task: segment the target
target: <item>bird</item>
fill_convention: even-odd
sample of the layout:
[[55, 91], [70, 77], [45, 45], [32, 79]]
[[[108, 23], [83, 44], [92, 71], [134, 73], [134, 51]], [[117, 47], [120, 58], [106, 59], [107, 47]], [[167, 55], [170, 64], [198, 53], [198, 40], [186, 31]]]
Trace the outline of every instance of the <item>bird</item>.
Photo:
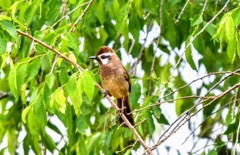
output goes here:
[[[88, 58], [92, 59], [97, 60], [98, 63], [100, 67], [100, 79], [103, 87], [106, 91], [106, 93], [115, 98], [116, 98], [116, 102], [118, 107], [120, 110], [120, 114], [123, 113], [131, 124], [132, 125], [134, 126], [134, 121], [133, 116], [131, 112], [130, 102], [129, 99], [129, 95], [131, 92], [131, 82], [130, 77], [129, 75], [115, 51], [113, 49], [106, 46], [103, 46], [99, 48], [99, 49], [96, 56], [92, 56]], [[127, 126], [124, 122], [124, 120], [120, 117], [119, 116], [119, 121], [124, 127], [128, 127]]]

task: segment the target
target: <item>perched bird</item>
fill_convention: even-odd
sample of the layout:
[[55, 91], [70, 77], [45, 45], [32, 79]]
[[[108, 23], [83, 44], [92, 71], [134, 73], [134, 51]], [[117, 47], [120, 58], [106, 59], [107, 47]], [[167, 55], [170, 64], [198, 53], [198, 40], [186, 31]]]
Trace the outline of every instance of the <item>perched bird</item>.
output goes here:
[[[93, 59], [97, 60], [97, 61], [100, 66], [100, 77], [102, 84], [104, 88], [107, 92], [110, 95], [116, 98], [118, 108], [119, 108], [133, 126], [134, 124], [134, 120], [131, 111], [129, 99], [129, 94], [131, 91], [131, 83], [130, 78], [128, 73], [122, 64], [119, 58], [114, 50], [106, 46], [102, 46], [99, 50], [96, 56], [92, 56], [89, 58]], [[119, 120], [121, 125], [124, 121], [121, 117], [120, 117]], [[125, 126], [126, 128], [126, 124], [123, 124]]]

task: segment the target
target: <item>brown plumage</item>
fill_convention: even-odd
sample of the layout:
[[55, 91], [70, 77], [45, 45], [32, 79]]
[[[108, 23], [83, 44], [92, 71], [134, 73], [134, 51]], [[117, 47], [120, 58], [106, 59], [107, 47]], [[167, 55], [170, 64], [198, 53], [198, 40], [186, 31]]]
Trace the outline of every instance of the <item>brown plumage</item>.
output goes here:
[[[120, 60], [114, 50], [106, 46], [102, 46], [99, 50], [96, 56], [89, 58], [95, 59], [97, 60], [100, 66], [100, 78], [103, 86], [109, 94], [116, 98], [117, 104], [117, 105], [122, 112], [127, 118], [132, 125], [134, 125], [134, 120], [132, 114], [129, 114], [131, 111], [129, 99], [129, 94], [131, 91], [131, 82], [128, 73], [122, 64]], [[121, 124], [124, 122], [121, 117], [119, 119]], [[126, 126], [125, 124], [122, 125]]]

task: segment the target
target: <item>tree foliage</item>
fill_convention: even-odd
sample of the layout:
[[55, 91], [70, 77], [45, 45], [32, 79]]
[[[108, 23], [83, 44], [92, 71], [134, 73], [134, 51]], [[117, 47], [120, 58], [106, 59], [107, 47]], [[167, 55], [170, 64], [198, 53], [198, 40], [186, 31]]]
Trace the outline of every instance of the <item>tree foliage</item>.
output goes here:
[[[0, 146], [1, 154], [8, 152], [13, 155], [22, 150], [26, 155], [32, 152], [36, 154], [56, 153], [61, 154], [129, 154], [137, 151], [144, 153], [142, 145], [134, 132], [136, 131], [148, 145], [151, 150], [155, 153], [159, 146], [187, 123], [189, 129], [196, 138], [195, 143], [202, 139], [207, 139], [206, 147], [211, 144], [210, 149], [199, 149], [201, 154], [225, 154], [230, 151], [233, 155], [239, 153], [239, 136], [240, 127], [239, 123], [240, 75], [240, 34], [239, 30], [240, 20], [240, 8], [238, 0], [227, 1], [205, 0], [184, 1], [178, 0], [167, 1], [163, 0], [89, 0], [0, 0], [0, 142], [8, 144]], [[136, 123], [135, 129], [119, 127], [118, 116], [115, 109], [107, 107], [103, 95], [94, 84], [100, 83], [97, 64], [89, 61], [89, 56], [95, 55], [101, 45], [107, 45], [113, 47], [124, 61], [129, 57], [126, 66], [132, 76], [132, 91], [130, 99]], [[162, 104], [173, 104], [178, 118], [173, 122], [164, 111]], [[191, 118], [201, 115], [202, 123], [195, 126]], [[191, 82], [185, 80], [193, 76], [185, 74], [196, 73], [195, 79]], [[220, 127], [221, 132], [215, 134], [215, 130]], [[156, 143], [147, 143], [149, 139]]]

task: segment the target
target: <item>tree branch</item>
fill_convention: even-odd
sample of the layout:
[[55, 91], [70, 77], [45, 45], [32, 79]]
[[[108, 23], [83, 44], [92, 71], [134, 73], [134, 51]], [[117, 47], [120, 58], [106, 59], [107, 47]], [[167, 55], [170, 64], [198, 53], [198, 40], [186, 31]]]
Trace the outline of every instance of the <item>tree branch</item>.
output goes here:
[[79, 17], [74, 23], [74, 24], [70, 30], [70, 32], [74, 32], [77, 26], [78, 22], [82, 20], [84, 15], [85, 15], [88, 10], [93, 2], [95, 0], [90, 0], [92, 1], [88, 2], [88, 4]]
[[[17, 30], [17, 33], [21, 35], [25, 36], [37, 43], [43, 46], [52, 51], [60, 57], [62, 58], [74, 66], [80, 71], [84, 71], [84, 69], [76, 63], [74, 62], [70, 59], [57, 50], [45, 43], [32, 36], [27, 33], [23, 32], [19, 30]], [[140, 143], [144, 148], [149, 155], [151, 155], [153, 154], [149, 147], [147, 145], [143, 140], [139, 134], [136, 130], [131, 124], [123, 113], [119, 116], [124, 120], [125, 123], [137, 138]], [[109, 95], [106, 95], [107, 100], [109, 101], [114, 108], [118, 111], [120, 111], [120, 110], [117, 105], [113, 102]], [[95, 86], [103, 93], [106, 91], [97, 83], [95, 83]]]

